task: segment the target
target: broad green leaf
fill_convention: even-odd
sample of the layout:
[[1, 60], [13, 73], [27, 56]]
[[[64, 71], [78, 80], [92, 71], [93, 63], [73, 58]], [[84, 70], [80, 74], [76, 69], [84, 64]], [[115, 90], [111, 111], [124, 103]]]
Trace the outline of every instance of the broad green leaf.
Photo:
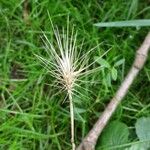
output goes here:
[[127, 125], [121, 122], [117, 121], [114, 121], [108, 125], [104, 131], [101, 137], [101, 147], [106, 147], [102, 149], [105, 150], [109, 150], [111, 148], [117, 146], [115, 147], [120, 146], [120, 148], [115, 148], [115, 150], [123, 150], [126, 148], [122, 147], [121, 149], [121, 145], [127, 143], [128, 141], [129, 131]]
[[143, 118], [139, 118], [136, 123], [135, 125], [136, 131], [136, 133], [140, 141], [146, 141], [148, 142], [145, 142], [145, 146], [148, 148], [150, 148], [150, 117], [145, 118], [147, 117], [145, 117], [141, 117]]
[[150, 19], [141, 19], [137, 20], [132, 20], [122, 21], [108, 22], [103, 22], [94, 24], [95, 26], [100, 27], [137, 27], [146, 26], [150, 26]]
[[117, 78], [117, 70], [113, 67], [111, 70], [111, 75], [113, 80], [116, 80]]
[[145, 147], [146, 146], [142, 144], [144, 143], [136, 143], [138, 144], [133, 144], [130, 148], [124, 149], [127, 150], [146, 150]]
[[95, 57], [96, 62], [102, 66], [106, 68], [110, 68], [110, 65], [105, 59], [101, 58]]

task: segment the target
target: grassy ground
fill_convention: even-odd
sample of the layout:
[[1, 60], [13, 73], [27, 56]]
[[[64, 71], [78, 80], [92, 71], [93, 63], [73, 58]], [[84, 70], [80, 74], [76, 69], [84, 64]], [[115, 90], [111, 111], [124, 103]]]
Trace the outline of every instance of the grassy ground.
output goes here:
[[[93, 84], [89, 83], [83, 84], [79, 91], [79, 96], [74, 95], [75, 107], [75, 137], [76, 143], [79, 143], [89, 130], [119, 86], [127, 72], [134, 58], [135, 50], [139, 47], [149, 28], [103, 28], [99, 29], [93, 26], [93, 24], [102, 21], [117, 21], [121, 20], [150, 18], [150, 9], [148, 1], [128, 0], [114, 0], [84, 1], [38, 0], [29, 2], [29, 20], [25, 21], [22, 16], [24, 11], [23, 5], [23, 1], [17, 0], [10, 1], [2, 0], [0, 2], [0, 92], [0, 149], [19, 150], [67, 150], [71, 149], [70, 138], [70, 127], [69, 104], [67, 100], [63, 103], [65, 94], [60, 92], [57, 88], [51, 87], [53, 79], [40, 64], [34, 54], [45, 55], [41, 38], [41, 29], [45, 32], [50, 39], [52, 39], [52, 30], [48, 17], [47, 10], [50, 13], [53, 23], [58, 25], [59, 27], [66, 26], [66, 20], [69, 13], [70, 25], [75, 25], [76, 30], [78, 30], [78, 36], [77, 43], [81, 43], [84, 38], [83, 53], [100, 43], [103, 43], [97, 48], [96, 52], [91, 54], [89, 61], [93, 61], [96, 56], [100, 56], [111, 47], [111, 51], [103, 58], [109, 63], [112, 68], [115, 63], [121, 59], [125, 59], [124, 63], [116, 68], [118, 72], [117, 80], [113, 81], [110, 77], [110, 69], [105, 69], [94, 73], [82, 80], [97, 81]], [[132, 129], [137, 119], [142, 116], [150, 116], [150, 58], [130, 89], [122, 104], [121, 104], [112, 118], [112, 120], [119, 120], [125, 123]], [[101, 146], [98, 144], [97, 149]], [[99, 66], [98, 62], [96, 65]]]

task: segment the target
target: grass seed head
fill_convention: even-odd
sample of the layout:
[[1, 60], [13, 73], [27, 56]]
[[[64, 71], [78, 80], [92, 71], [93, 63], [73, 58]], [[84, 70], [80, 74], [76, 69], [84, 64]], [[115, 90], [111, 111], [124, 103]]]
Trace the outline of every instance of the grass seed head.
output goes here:
[[69, 28], [67, 25], [67, 30], [66, 34], [63, 27], [62, 32], [61, 34], [56, 25], [55, 29], [52, 23], [52, 25], [53, 31], [55, 36], [56, 44], [57, 45], [53, 45], [48, 39], [47, 37], [43, 32], [44, 38], [42, 38], [42, 39], [45, 44], [46, 48], [45, 48], [47, 52], [52, 59], [51, 61], [44, 58], [40, 56], [36, 55], [44, 65], [44, 67], [48, 69], [52, 76], [56, 78], [59, 84], [61, 84], [63, 89], [67, 90], [67, 92], [72, 92], [74, 88], [76, 80], [84, 69], [84, 64], [83, 66], [84, 59], [79, 58], [79, 56], [77, 53], [77, 46], [76, 41], [77, 37], [77, 33], [74, 32], [74, 28], [72, 28], [71, 33], [69, 38]]
[[[87, 71], [87, 67], [88, 68], [94, 64], [96, 60], [91, 63], [92, 64], [86, 65], [88, 59], [89, 53], [98, 47], [101, 43], [90, 50], [86, 53], [81, 56], [83, 43], [80, 45], [80, 49], [81, 50], [77, 51], [78, 48], [77, 43], [77, 32], [74, 32], [74, 28], [73, 26], [71, 31], [69, 31], [69, 20], [67, 23], [67, 29], [65, 33], [64, 27], [61, 32], [59, 31], [57, 26], [55, 27], [54, 28], [52, 21], [51, 23], [55, 38], [55, 45], [51, 42], [50, 41], [44, 33], [43, 32], [44, 38], [42, 38], [42, 39], [45, 44], [45, 49], [50, 57], [52, 59], [51, 60], [46, 59], [40, 56], [36, 55], [40, 61], [44, 64], [44, 66], [48, 71], [51, 75], [57, 79], [57, 83], [62, 85], [61, 88], [67, 90], [68, 93], [75, 91], [74, 88], [76, 84], [78, 86], [77, 82], [80, 75], [92, 73], [98, 70], [98, 68], [95, 68]], [[108, 50], [100, 57], [99, 58], [103, 57], [109, 50]]]

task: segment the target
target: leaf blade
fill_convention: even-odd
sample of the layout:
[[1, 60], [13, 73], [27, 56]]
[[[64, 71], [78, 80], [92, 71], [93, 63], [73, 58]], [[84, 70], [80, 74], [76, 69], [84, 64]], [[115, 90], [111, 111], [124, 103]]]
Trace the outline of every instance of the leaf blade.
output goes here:
[[94, 26], [101, 27], [139, 27], [150, 26], [150, 19], [140, 19], [138, 20], [134, 20], [120, 21], [109, 22], [105, 22], [95, 23]]
[[[117, 121], [114, 121], [108, 125], [104, 131], [101, 138], [101, 146], [106, 147], [105, 149], [104, 147], [104, 150], [108, 150], [109, 148], [110, 147], [119, 146], [128, 142], [129, 131], [127, 125], [121, 122]], [[116, 148], [116, 150], [122, 150], [125, 148]]]

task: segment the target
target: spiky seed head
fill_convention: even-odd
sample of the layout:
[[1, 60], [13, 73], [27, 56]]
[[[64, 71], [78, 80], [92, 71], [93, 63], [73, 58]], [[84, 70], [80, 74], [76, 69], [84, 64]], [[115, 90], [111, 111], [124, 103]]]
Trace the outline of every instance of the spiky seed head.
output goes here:
[[[96, 62], [94, 62], [89, 65], [88, 64], [85, 68], [86, 61], [89, 53], [90, 52], [97, 48], [100, 44], [93, 48], [85, 54], [81, 56], [80, 56], [83, 44], [84, 43], [81, 44], [79, 52], [77, 52], [78, 47], [77, 46], [76, 39], [77, 41], [77, 32], [74, 32], [74, 26], [70, 32], [69, 29], [69, 25], [67, 25], [67, 29], [66, 34], [63, 27], [61, 34], [56, 25], [55, 29], [52, 22], [51, 22], [54, 34], [55, 35], [56, 45], [53, 45], [44, 33], [43, 31], [44, 38], [42, 38], [42, 39], [45, 44], [45, 49], [52, 60], [51, 61], [44, 58], [40, 56], [36, 55], [39, 60], [43, 63], [45, 68], [50, 72], [51, 76], [55, 77], [57, 79], [58, 83], [62, 85], [62, 88], [68, 91], [68, 92], [72, 92], [74, 89], [75, 85], [77, 85], [76, 82], [79, 76], [83, 74], [83, 70], [85, 74], [87, 73], [86, 69], [94, 63]], [[106, 54], [109, 50], [108, 50], [100, 57], [98, 58], [100, 58]], [[95, 70], [97, 70], [97, 68], [89, 71], [91, 71], [91, 73]]]
[[69, 38], [69, 28], [67, 25], [67, 32], [65, 33], [63, 28], [62, 32], [61, 34], [56, 25], [55, 29], [52, 23], [52, 26], [56, 41], [56, 45], [54, 46], [48, 39], [47, 37], [43, 32], [44, 38], [42, 38], [42, 39], [45, 44], [46, 48], [45, 48], [47, 52], [52, 59], [51, 61], [44, 58], [40, 56], [36, 55], [40, 61], [44, 64], [44, 67], [48, 69], [52, 76], [56, 78], [58, 82], [64, 86], [61, 86], [69, 92], [72, 92], [77, 78], [81, 75], [80, 74], [84, 69], [84, 59], [79, 58], [78, 54], [77, 53], [77, 44], [76, 46], [77, 33], [74, 33], [74, 28], [72, 28], [71, 33]]
[[59, 61], [57, 61], [57, 69], [59, 74], [58, 75], [58, 79], [62, 82], [64, 86], [67, 90], [69, 92], [70, 90], [71, 92], [74, 86], [74, 84], [76, 80], [77, 76], [79, 76], [80, 72], [81, 69], [80, 68], [77, 72], [76, 68], [74, 68], [74, 64], [75, 65], [73, 60], [72, 59], [70, 55], [70, 51], [73, 49], [69, 49], [68, 53], [64, 53], [61, 57], [60, 55]]

